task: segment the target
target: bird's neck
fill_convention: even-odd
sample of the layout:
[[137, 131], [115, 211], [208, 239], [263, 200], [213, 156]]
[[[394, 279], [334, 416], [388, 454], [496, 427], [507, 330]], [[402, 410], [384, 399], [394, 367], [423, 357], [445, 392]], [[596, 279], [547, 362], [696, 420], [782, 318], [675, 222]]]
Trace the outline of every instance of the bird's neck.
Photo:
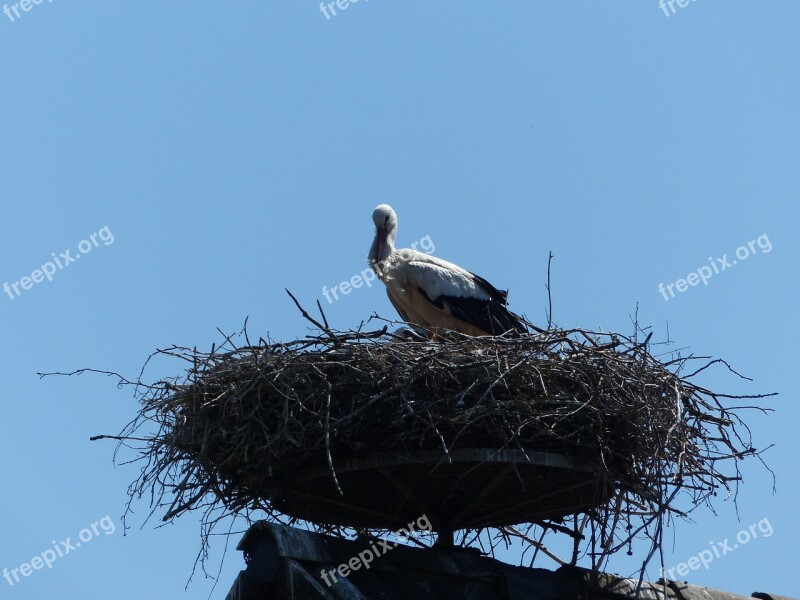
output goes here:
[[386, 237], [385, 242], [382, 249], [381, 256], [377, 258], [380, 261], [386, 260], [395, 250], [395, 243], [396, 231], [392, 230], [387, 233]]
[[382, 268], [386, 263], [389, 258], [395, 251], [395, 243], [396, 231], [393, 230], [386, 233], [385, 237], [382, 241], [380, 234], [376, 235], [369, 257], [373, 267], [380, 278], [382, 275]]

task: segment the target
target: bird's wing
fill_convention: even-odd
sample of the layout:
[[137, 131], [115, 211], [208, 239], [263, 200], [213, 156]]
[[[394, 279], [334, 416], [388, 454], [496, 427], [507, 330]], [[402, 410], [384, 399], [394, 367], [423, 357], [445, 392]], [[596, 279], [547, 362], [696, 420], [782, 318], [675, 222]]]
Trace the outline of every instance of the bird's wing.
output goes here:
[[426, 255], [424, 260], [413, 260], [407, 263], [406, 276], [406, 285], [416, 287], [426, 299], [438, 308], [447, 311], [455, 317], [488, 333], [498, 335], [510, 330], [525, 331], [520, 319], [506, 308], [506, 293], [496, 289], [484, 279], [446, 261], [428, 259], [434, 258]]
[[469, 273], [484, 290], [493, 298], [500, 303], [504, 305], [507, 303], [507, 291], [497, 289], [485, 279], [471, 272]]

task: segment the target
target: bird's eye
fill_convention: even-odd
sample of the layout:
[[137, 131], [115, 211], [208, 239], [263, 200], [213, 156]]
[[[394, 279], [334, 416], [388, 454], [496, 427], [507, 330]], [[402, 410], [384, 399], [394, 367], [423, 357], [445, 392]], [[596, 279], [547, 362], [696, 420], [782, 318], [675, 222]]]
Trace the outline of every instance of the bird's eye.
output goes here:
[[387, 225], [389, 220], [389, 218], [387, 215], [385, 218], [384, 224]]

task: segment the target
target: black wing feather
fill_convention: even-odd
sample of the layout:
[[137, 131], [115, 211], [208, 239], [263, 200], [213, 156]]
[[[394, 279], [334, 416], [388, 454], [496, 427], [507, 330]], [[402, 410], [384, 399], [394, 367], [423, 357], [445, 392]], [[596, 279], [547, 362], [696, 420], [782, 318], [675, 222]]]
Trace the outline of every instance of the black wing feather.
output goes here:
[[497, 289], [493, 285], [483, 278], [474, 273], [470, 272], [470, 274], [476, 281], [488, 294], [503, 306], [507, 305], [507, 291]]

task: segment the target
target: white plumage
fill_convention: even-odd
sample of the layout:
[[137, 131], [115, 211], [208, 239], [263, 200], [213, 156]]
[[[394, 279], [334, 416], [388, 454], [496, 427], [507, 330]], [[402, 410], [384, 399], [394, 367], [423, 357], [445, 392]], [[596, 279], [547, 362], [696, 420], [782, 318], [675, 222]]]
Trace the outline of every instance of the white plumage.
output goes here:
[[453, 330], [470, 335], [498, 335], [511, 331], [526, 332], [522, 319], [506, 308], [506, 292], [497, 289], [484, 279], [454, 264], [412, 249], [396, 249], [394, 245], [397, 231], [397, 218], [393, 209], [385, 204], [377, 207], [373, 212], [376, 234], [368, 258], [377, 275], [386, 285], [389, 298], [401, 316], [409, 325], [423, 327], [433, 334], [438, 329]]

